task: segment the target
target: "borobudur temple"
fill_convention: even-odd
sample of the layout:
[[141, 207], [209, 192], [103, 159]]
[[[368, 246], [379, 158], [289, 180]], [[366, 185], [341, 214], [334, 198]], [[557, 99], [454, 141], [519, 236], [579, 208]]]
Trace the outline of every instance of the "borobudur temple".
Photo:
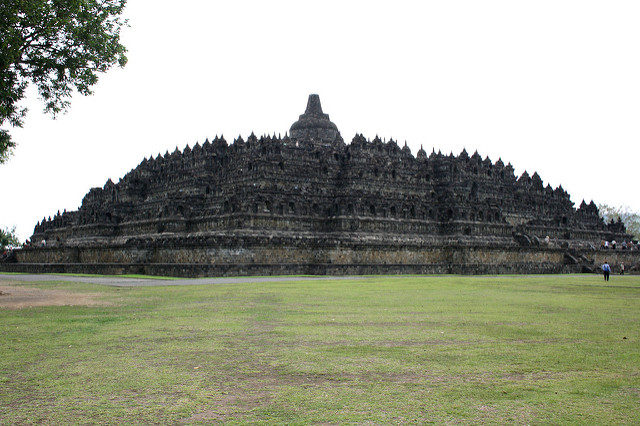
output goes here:
[[318, 95], [310, 95], [306, 110], [284, 136], [239, 137], [230, 144], [222, 137], [144, 160], [115, 184], [110, 180], [101, 188], [91, 188], [77, 211], [59, 213], [36, 224], [30, 244], [16, 253], [17, 263], [2, 266], [4, 270], [54, 272], [139, 273], [185, 276], [297, 274], [461, 273], [542, 273], [594, 271], [602, 260], [638, 265], [636, 251], [601, 251], [600, 241], [631, 240], [622, 223], [604, 223], [594, 202], [575, 207], [564, 188], [545, 185], [537, 173], [515, 176], [513, 166], [463, 151], [457, 156], [419, 150], [415, 157], [405, 143], [402, 148], [394, 140], [368, 139], [359, 133], [346, 145], [336, 125], [323, 113]]

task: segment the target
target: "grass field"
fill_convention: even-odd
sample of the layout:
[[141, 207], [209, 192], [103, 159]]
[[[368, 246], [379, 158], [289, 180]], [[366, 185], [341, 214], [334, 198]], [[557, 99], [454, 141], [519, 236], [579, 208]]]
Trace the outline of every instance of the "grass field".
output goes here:
[[379, 277], [356, 280], [126, 288], [63, 282], [7, 285], [5, 294], [23, 288], [48, 294], [78, 294], [74, 300], [90, 301], [89, 306], [41, 306], [18, 309], [0, 308], [0, 423], [174, 423], [178, 422], [379, 423], [401, 422], [640, 423], [640, 277], [615, 277], [607, 284], [595, 275], [568, 276], [429, 277]]

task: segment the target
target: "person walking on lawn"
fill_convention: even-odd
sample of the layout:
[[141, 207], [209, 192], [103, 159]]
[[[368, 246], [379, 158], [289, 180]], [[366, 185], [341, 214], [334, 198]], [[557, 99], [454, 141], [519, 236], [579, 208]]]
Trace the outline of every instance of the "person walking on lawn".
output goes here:
[[611, 270], [610, 266], [606, 260], [602, 266], [602, 269], [605, 281], [609, 281], [609, 277]]

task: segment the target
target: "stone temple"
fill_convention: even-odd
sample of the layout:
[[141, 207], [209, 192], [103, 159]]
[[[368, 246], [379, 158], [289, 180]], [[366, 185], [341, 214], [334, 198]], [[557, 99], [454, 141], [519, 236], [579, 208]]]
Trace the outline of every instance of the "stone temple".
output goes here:
[[323, 111], [318, 95], [310, 95], [306, 109], [284, 137], [250, 135], [246, 140], [240, 137], [230, 143], [221, 137], [145, 160], [119, 180], [88, 191], [78, 211], [59, 213], [36, 224], [30, 245], [16, 253], [17, 262], [1, 269], [19, 271], [141, 273], [183, 276], [277, 274], [472, 273], [537, 273], [593, 271], [604, 258], [613, 264], [624, 260], [628, 269], [638, 263], [638, 252], [600, 250], [601, 240], [632, 240], [621, 223], [603, 223], [593, 202], [575, 208], [566, 190], [545, 185], [537, 173], [515, 176], [513, 166], [463, 151], [457, 156], [419, 150], [415, 157], [405, 143], [402, 148], [394, 140], [368, 139], [358, 133], [347, 145], [337, 127]]

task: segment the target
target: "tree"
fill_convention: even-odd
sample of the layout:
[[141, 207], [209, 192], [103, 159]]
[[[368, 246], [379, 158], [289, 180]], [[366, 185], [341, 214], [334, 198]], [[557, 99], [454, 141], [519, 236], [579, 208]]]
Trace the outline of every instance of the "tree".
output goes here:
[[599, 204], [598, 208], [600, 215], [606, 223], [615, 222], [621, 220], [625, 226], [628, 233], [632, 234], [635, 238], [640, 240], [640, 214], [634, 212], [627, 206], [611, 206], [604, 204]]
[[[122, 67], [127, 63], [126, 49], [120, 42], [120, 31], [127, 21], [121, 16], [127, 0], [1, 0], [0, 5], [0, 126], [22, 127], [26, 109], [19, 105], [29, 84], [35, 85], [44, 103], [44, 111], [55, 116], [68, 108], [74, 90], [86, 96], [92, 93], [91, 87], [97, 83], [99, 74], [105, 72], [116, 64]], [[15, 145], [6, 129], [0, 129], [0, 163], [5, 162]]]
[[15, 227], [11, 229], [4, 229], [0, 228], [0, 250], [4, 250], [8, 246], [19, 246], [20, 244], [19, 240], [15, 234]]

